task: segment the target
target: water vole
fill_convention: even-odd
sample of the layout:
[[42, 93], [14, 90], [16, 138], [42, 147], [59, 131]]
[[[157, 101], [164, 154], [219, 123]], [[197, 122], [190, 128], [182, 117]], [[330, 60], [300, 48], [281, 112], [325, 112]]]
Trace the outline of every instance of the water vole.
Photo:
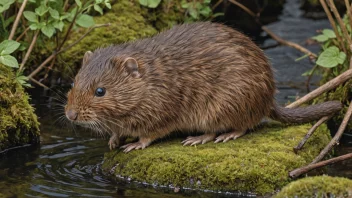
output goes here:
[[[99, 131], [104, 131], [112, 134], [109, 143], [111, 149], [117, 147], [120, 137], [129, 136], [138, 137], [140, 141], [123, 146], [125, 153], [135, 149], [143, 149], [155, 140], [169, 134], [173, 131], [199, 131], [205, 134], [200, 136], [187, 138], [182, 144], [191, 145], [203, 143], [214, 140], [218, 142], [237, 138], [245, 134], [246, 130], [252, 128], [260, 122], [263, 117], [267, 116], [283, 122], [298, 123], [309, 122], [334, 113], [342, 108], [341, 102], [336, 101], [328, 102], [304, 108], [286, 109], [276, 105], [274, 95], [276, 90], [274, 81], [272, 68], [262, 50], [253, 43], [249, 38], [235, 30], [220, 24], [207, 22], [198, 22], [190, 24], [178, 25], [153, 37], [123, 44], [99, 49], [85, 54], [81, 68], [75, 78], [74, 85], [68, 94], [68, 100], [65, 110], [67, 118], [77, 124], [83, 125]], [[231, 131], [223, 134], [216, 137], [216, 133]]]

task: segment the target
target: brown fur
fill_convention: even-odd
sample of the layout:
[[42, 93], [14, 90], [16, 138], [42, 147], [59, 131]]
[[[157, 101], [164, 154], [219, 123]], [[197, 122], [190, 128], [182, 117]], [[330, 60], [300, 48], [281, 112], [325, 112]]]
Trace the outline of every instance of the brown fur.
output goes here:
[[[235, 30], [220, 24], [205, 22], [180, 25], [152, 37], [120, 45], [107, 47], [88, 54], [81, 69], [75, 79], [75, 85], [68, 94], [68, 103], [65, 109], [76, 109], [78, 113], [77, 123], [90, 124], [92, 128], [101, 128], [116, 135], [155, 139], [162, 137], [176, 130], [181, 131], [199, 131], [207, 133], [214, 133], [231, 130], [246, 130], [258, 124], [263, 117], [270, 116], [280, 120], [287, 110], [275, 106], [274, 95], [276, 90], [271, 66], [261, 49], [254, 44], [249, 38]], [[134, 78], [124, 62], [128, 57], [136, 60], [138, 64], [138, 75]], [[106, 95], [102, 97], [95, 97], [94, 92], [97, 87], [106, 87]], [[294, 122], [297, 115], [290, 114], [284, 121]], [[326, 111], [322, 109], [314, 112], [319, 117], [325, 115]], [[342, 104], [334, 102], [335, 107]]]

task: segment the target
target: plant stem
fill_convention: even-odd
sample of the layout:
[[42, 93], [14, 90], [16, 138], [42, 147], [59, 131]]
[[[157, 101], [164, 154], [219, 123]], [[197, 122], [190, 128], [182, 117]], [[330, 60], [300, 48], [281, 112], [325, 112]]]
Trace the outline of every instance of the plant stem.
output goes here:
[[325, 116], [321, 118], [318, 122], [314, 124], [305, 136], [297, 146], [293, 148], [296, 154], [299, 150], [301, 150], [304, 145], [306, 142], [308, 140], [318, 127], [326, 121], [330, 119], [333, 116]]
[[23, 0], [23, 2], [18, 13], [17, 14], [16, 18], [11, 30], [8, 40], [12, 40], [16, 31], [18, 24], [23, 12], [28, 0]]
[[45, 65], [58, 55], [60, 53], [65, 51], [69, 49], [75, 45], [79, 42], [85, 37], [92, 31], [96, 28], [105, 27], [110, 26], [110, 23], [106, 24], [96, 25], [88, 29], [88, 31], [77, 40], [68, 46], [63, 49], [59, 49], [61, 50], [55, 52], [51, 55], [43, 62], [31, 73], [28, 76], [28, 78], [32, 78], [39, 72], [43, 69]]
[[320, 163], [311, 164], [307, 166], [296, 169], [290, 172], [289, 175], [291, 178], [295, 178], [314, 169], [318, 168], [331, 164], [341, 161], [346, 160], [352, 158], [352, 153], [348, 153], [350, 154], [347, 154], [340, 156], [327, 160], [319, 162]]
[[19, 37], [17, 37], [16, 41], [18, 42], [21, 38], [22, 40], [22, 38], [27, 32], [30, 28], [28, 26], [22, 33]]
[[27, 61], [29, 57], [29, 55], [30, 55], [37, 40], [39, 32], [39, 30], [37, 30], [34, 35], [31, 43], [27, 51], [23, 60], [22, 61], [21, 65], [19, 69], [19, 71], [22, 71], [24, 66]]
[[318, 162], [325, 157], [325, 156], [334, 146], [339, 144], [339, 141], [350, 119], [352, 112], [352, 101], [350, 101], [350, 104], [348, 109], [340, 126], [337, 132], [333, 138], [329, 143], [320, 153], [312, 162], [311, 164], [314, 164]]
[[294, 102], [287, 106], [285, 107], [288, 108], [294, 108], [300, 106], [300, 105], [313, 99], [326, 92], [335, 88], [348, 80], [352, 78], [352, 70], [350, 69], [331, 80], [326, 83], [318, 88]]
[[60, 45], [59, 44], [58, 50], [60, 50], [68, 38], [69, 34], [70, 34], [74, 24], [77, 16], [79, 12], [78, 11], [78, 7], [76, 11], [76, 12], [72, 21], [69, 27], [63, 40]]
[[351, 12], [349, 0], [345, 0], [346, 10], [346, 11], [348, 15], [350, 27], [352, 28], [352, 13]]
[[344, 35], [345, 39], [347, 39], [348, 45], [349, 47], [352, 43], [352, 42], [347, 30], [344, 23], [341, 18], [337, 10], [333, 1], [334, 0], [329, 0], [329, 5], [337, 20], [342, 31]]
[[333, 29], [338, 41], [339, 46], [343, 49], [343, 50], [347, 55], [347, 51], [343, 41], [337, 29], [336, 23], [335, 22], [331, 14], [330, 10], [329, 10], [325, 1], [326, 0], [319, 0], [326, 14]]

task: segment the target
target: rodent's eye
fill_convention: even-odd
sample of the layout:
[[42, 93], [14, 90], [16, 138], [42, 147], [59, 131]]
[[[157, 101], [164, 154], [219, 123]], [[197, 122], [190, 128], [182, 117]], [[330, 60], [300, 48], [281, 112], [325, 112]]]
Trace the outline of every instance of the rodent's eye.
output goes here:
[[100, 97], [104, 96], [106, 91], [105, 88], [97, 88], [95, 92], [95, 96]]
[[71, 83], [71, 88], [75, 87], [74, 86], [74, 83]]

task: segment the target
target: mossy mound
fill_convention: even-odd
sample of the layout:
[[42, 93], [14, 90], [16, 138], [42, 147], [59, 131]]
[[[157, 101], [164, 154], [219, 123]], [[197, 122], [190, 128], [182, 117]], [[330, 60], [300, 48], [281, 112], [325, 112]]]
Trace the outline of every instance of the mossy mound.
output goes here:
[[[109, 45], [122, 43], [144, 37], [150, 36], [156, 34], [157, 30], [151, 25], [147, 21], [144, 17], [147, 13], [147, 9], [142, 9], [137, 1], [122, 0], [115, 3], [112, 7], [112, 9], [102, 16], [93, 17], [96, 24], [105, 24], [110, 23], [110, 27], [104, 27], [95, 29], [76, 45], [61, 55], [62, 60], [69, 66], [80, 65], [80, 61], [86, 51], [90, 50], [92, 51], [99, 47], [104, 47]], [[66, 44], [67, 46], [74, 42], [79, 38], [88, 30], [81, 28], [72, 33]]]
[[24, 91], [21, 85], [16, 81], [16, 77], [10, 69], [0, 64], [0, 151], [10, 147], [31, 143], [39, 142], [39, 124], [33, 108], [28, 102], [29, 98], [27, 94]]
[[133, 151], [126, 154], [118, 150], [106, 153], [104, 159], [103, 166], [103, 170], [120, 177], [129, 178], [136, 181], [145, 182], [152, 184], [169, 185], [199, 189], [203, 189], [227, 191], [233, 191], [252, 192], [262, 195], [268, 193], [273, 193], [290, 182], [288, 175], [289, 171], [309, 163], [329, 141], [331, 137], [327, 128], [325, 125], [321, 126], [306, 144], [304, 148], [298, 155], [293, 152], [293, 149], [309, 129], [311, 125], [307, 124], [305, 125], [285, 127], [278, 124], [259, 129], [236, 140], [217, 144], [209, 143], [192, 147], [180, 145], [181, 139], [165, 140], [154, 144], [144, 150]]
[[347, 197], [352, 197], [352, 180], [344, 178], [337, 177], [323, 176], [318, 176], [314, 177], [309, 177], [298, 180], [291, 183], [284, 187], [279, 193], [275, 195], [275, 198], [285, 198], [298, 197], [302, 198], [315, 197], [340, 197], [338, 198]]

